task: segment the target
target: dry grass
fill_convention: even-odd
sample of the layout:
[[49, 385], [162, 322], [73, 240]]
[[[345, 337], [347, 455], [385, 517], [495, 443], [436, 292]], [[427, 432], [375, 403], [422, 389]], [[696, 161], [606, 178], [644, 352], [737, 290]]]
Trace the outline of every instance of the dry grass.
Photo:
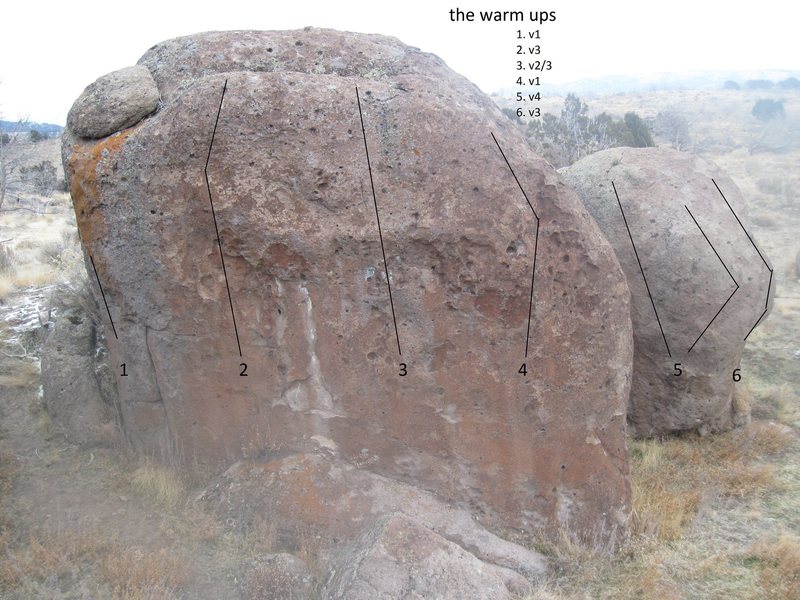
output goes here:
[[53, 283], [57, 278], [57, 273], [54, 269], [47, 265], [37, 264], [27, 264], [24, 269], [18, 269], [16, 274], [13, 279], [13, 283], [16, 288], [41, 287]]
[[0, 588], [13, 588], [22, 584], [26, 581], [43, 581], [50, 578], [57, 578], [83, 570], [87, 563], [97, 562], [103, 554], [109, 551], [111, 545], [98, 536], [83, 534], [72, 534], [70, 535], [50, 535], [32, 536], [24, 543], [5, 546], [4, 551], [6, 560], [0, 566]]
[[15, 454], [5, 449], [0, 449], [0, 497], [9, 492], [15, 480], [18, 473], [18, 460]]
[[137, 468], [130, 476], [130, 487], [136, 493], [168, 509], [173, 510], [186, 500], [186, 486], [180, 477], [172, 470], [164, 466], [148, 463]]
[[[21, 211], [0, 215], [0, 228], [14, 233], [11, 241], [0, 245], [0, 301], [6, 299], [10, 294], [19, 289], [40, 287], [60, 281], [70, 281], [83, 272], [82, 256], [76, 232], [74, 217], [70, 210], [56, 215], [42, 215]], [[59, 206], [64, 206], [69, 197], [65, 194], [52, 202]]]
[[632, 442], [633, 532], [667, 541], [678, 539], [686, 526], [690, 524], [700, 509], [705, 496], [721, 495], [742, 498], [780, 489], [780, 484], [775, 475], [774, 467], [762, 459], [785, 451], [794, 440], [793, 434], [777, 425], [755, 422], [747, 427], [724, 434], [703, 438], [693, 435], [661, 441], [653, 440], [641, 440]]
[[735, 544], [724, 538], [732, 532], [746, 540], [758, 539], [762, 526], [748, 524], [748, 518], [758, 523], [763, 511], [773, 510], [772, 514], [795, 514], [793, 501], [796, 484], [791, 473], [785, 473], [780, 463], [796, 453], [796, 434], [789, 427], [756, 421], [750, 426], [724, 434], [702, 438], [694, 435], [664, 440], [640, 440], [631, 442], [631, 473], [634, 507], [631, 539], [615, 554], [577, 544], [567, 533], [536, 549], [552, 557], [557, 568], [538, 592], [525, 600], [634, 599], [641, 600], [756, 598], [800, 598], [797, 594], [798, 538], [785, 536], [753, 544]]
[[242, 534], [227, 532], [223, 535], [220, 541], [218, 554], [222, 562], [232, 567], [238, 565], [241, 561], [253, 558], [259, 555], [275, 552], [278, 545], [278, 529], [275, 523], [260, 517], [255, 520], [254, 524]]
[[8, 244], [2, 244], [0, 247], [0, 274], [12, 273], [16, 271], [16, 258], [13, 250]]
[[800, 598], [800, 536], [784, 533], [776, 538], [764, 538], [754, 543], [745, 560], [754, 561], [760, 570], [761, 587], [765, 590], [769, 590], [770, 598], [777, 600], [795, 600]]
[[16, 288], [15, 282], [16, 266], [16, 257], [11, 247], [7, 245], [0, 245], [0, 301], [5, 300]]
[[12, 452], [5, 448], [0, 448], [0, 556], [4, 557], [0, 561], [0, 591], [2, 589], [6, 575], [6, 563], [5, 554], [14, 538], [17, 524], [15, 519], [8, 509], [8, 497], [13, 488], [19, 474], [20, 464], [18, 457]]
[[[191, 580], [191, 563], [185, 556], [185, 540], [177, 539], [177, 546], [146, 548], [138, 546], [127, 546], [105, 531], [78, 532], [74, 531], [38, 531], [30, 534], [23, 532], [11, 514], [4, 510], [0, 514], [0, 594], [2, 598], [38, 598], [85, 597], [69, 595], [79, 590], [92, 590], [92, 597], [120, 600], [175, 600], [184, 596], [182, 590]], [[185, 495], [185, 490], [171, 473], [161, 468], [145, 465], [130, 474], [131, 486], [136, 485], [138, 490], [163, 504], [175, 505], [176, 499]], [[18, 470], [18, 462], [15, 456], [7, 452], [0, 452], [0, 502], [7, 499]], [[190, 512], [176, 514], [175, 519], [186, 519], [185, 530], [201, 525], [206, 533], [197, 533], [203, 538], [212, 527], [204, 517]]]
[[38, 248], [39, 256], [39, 261], [45, 264], [49, 264], [59, 266], [69, 259], [74, 250], [80, 250], [79, 239], [75, 231], [70, 228], [67, 228], [62, 231], [59, 239], [53, 239], [44, 243]]
[[15, 363], [15, 371], [7, 375], [0, 375], [0, 387], [7, 388], [14, 388], [29, 387], [35, 385], [38, 381], [40, 372], [38, 363], [30, 360], [20, 360]]
[[762, 387], [758, 392], [758, 402], [753, 404], [753, 415], [760, 418], [773, 420], [788, 426], [800, 424], [800, 399], [787, 383], [771, 384]]
[[60, 597], [61, 586], [71, 580], [89, 580], [109, 591], [101, 596], [122, 600], [167, 599], [178, 596], [174, 593], [189, 581], [189, 562], [172, 551], [165, 549], [150, 551], [140, 548], [126, 548], [99, 533], [72, 533], [42, 534], [32, 536], [23, 543], [11, 544], [7, 541], [2, 549], [5, 560], [0, 563], [0, 589], [9, 591], [38, 590], [39, 597]]
[[179, 600], [180, 596], [173, 590], [162, 586], [149, 586], [144, 588], [137, 588], [130, 590], [114, 590], [111, 600]]
[[142, 594], [152, 594], [154, 590], [173, 591], [187, 584], [190, 571], [187, 561], [168, 549], [161, 549], [154, 551], [146, 551], [138, 548], [123, 549], [116, 546], [99, 562], [99, 574], [111, 587], [116, 597], [130, 599], [143, 597]]
[[0, 276], [0, 302], [5, 301], [16, 289], [13, 279], [13, 277], [6, 274]]
[[201, 544], [218, 542], [224, 531], [223, 526], [214, 516], [203, 510], [194, 506], [188, 506], [178, 514], [166, 516], [160, 525], [161, 532], [185, 543], [192, 542]]
[[541, 600], [616, 599], [627, 598], [662, 600], [677, 598], [675, 584], [663, 571], [663, 557], [658, 553], [661, 546], [658, 540], [641, 536], [631, 539], [619, 553], [615, 554], [577, 544], [566, 534], [562, 534], [557, 541], [551, 543], [544, 553], [555, 559], [556, 573], [543, 582], [532, 595], [527, 596], [524, 600]]

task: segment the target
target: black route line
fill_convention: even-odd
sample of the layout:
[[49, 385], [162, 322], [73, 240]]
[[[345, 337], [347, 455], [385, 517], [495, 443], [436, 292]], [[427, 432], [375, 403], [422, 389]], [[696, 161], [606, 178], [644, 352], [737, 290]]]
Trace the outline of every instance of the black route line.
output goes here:
[[650, 301], [654, 311], [659, 328], [669, 356], [671, 359], [671, 352], [655, 305], [654, 300], [647, 281], [642, 264], [637, 251], [635, 245], [619, 196], [613, 181], [611, 181], [613, 190], [615, 194], [623, 219], [626, 228], [634, 251], [635, 256], [641, 272]]
[[89, 254], [90, 261], [92, 265], [101, 294], [112, 328], [115, 338], [118, 339], [118, 336], [115, 327], [106, 298], [104, 291], [100, 282], [99, 276], [94, 263], [93, 258], [91, 254]]
[[526, 193], [492, 131], [490, 132], [492, 137], [524, 197], [532, 212], [536, 220], [535, 240], [534, 249], [532, 273], [530, 291], [530, 297], [525, 349], [525, 357], [527, 358], [528, 354], [532, 313], [533, 295], [536, 267], [536, 261], [538, 249], [538, 242], [540, 223], [540, 219]]
[[393, 321], [395, 331], [398, 350], [398, 354], [402, 356], [398, 330], [388, 269], [388, 264], [386, 256], [380, 221], [373, 176], [369, 155], [365, 127], [358, 88], [356, 85], [356, 94], [361, 126], [364, 142], [365, 152], [369, 175], [380, 241], [381, 248], [383, 259]]
[[692, 219], [728, 274], [736, 287], [733, 291], [695, 341], [688, 350], [687, 355], [694, 347], [699, 341], [717, 317], [722, 311], [734, 295], [739, 289], [739, 285], [713, 245], [692, 213], [689, 208], [685, 205], [686, 210], [688, 211]]
[[746, 335], [743, 341], [745, 341], [753, 331], [760, 323], [765, 316], [768, 310], [771, 287], [774, 273], [761, 252], [748, 232], [724, 195], [714, 179], [712, 177], [712, 181], [727, 206], [733, 215], [768, 270], [770, 275], [768, 285], [764, 311], [762, 313]]
[[213, 202], [211, 189], [208, 174], [208, 168], [211, 156], [214, 140], [227, 87], [228, 80], [226, 78], [223, 88], [210, 143], [207, 158], [204, 169], [204, 174], [216, 235], [222, 267], [230, 308], [236, 339], [239, 356], [242, 357], [242, 351], [234, 311], [227, 273], [224, 258], [222, 247], [222, 240], [220, 235]]

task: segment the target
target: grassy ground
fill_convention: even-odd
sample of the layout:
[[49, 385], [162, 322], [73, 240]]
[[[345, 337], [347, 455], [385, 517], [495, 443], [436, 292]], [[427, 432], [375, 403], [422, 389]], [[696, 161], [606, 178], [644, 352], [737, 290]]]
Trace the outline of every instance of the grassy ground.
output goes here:
[[[25, 209], [0, 214], [0, 236], [5, 240], [0, 246], [0, 302], [4, 301], [16, 291], [28, 288], [40, 288], [52, 284], [73, 279], [78, 275], [80, 256], [75, 221], [68, 195], [58, 193], [44, 205], [34, 202], [28, 196], [25, 201]], [[28, 212], [28, 207], [35, 212]]]
[[[155, 600], [186, 598], [238, 598], [236, 581], [241, 562], [269, 550], [267, 536], [250, 537], [227, 534], [218, 520], [189, 503], [188, 483], [176, 471], [130, 458], [121, 448], [80, 448], [65, 441], [41, 406], [39, 362], [35, 347], [24, 356], [10, 356], [8, 343], [0, 348], [0, 380], [3, 386], [0, 413], [0, 599], [25, 600], [33, 598]], [[16, 306], [0, 308], [6, 341], [19, 334], [26, 320], [6, 317], [21, 313]]]
[[42, 336], [59, 294], [87, 283], [70, 199], [64, 193], [45, 200], [21, 193], [0, 217], [0, 292], [0, 598], [5, 600], [58, 599], [168, 600], [180, 598], [236, 598], [241, 563], [271, 549], [275, 536], [264, 535], [266, 526], [241, 537], [223, 532], [222, 524], [189, 503], [189, 484], [176, 472], [129, 457], [122, 448], [81, 448], [66, 442], [42, 406], [40, 359]]

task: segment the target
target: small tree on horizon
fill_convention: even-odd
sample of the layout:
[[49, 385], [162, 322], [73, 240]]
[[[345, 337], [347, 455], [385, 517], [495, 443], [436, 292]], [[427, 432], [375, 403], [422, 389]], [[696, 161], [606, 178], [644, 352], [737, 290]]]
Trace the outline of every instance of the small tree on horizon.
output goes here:
[[25, 126], [25, 120], [20, 120], [16, 123], [14, 131], [4, 131], [0, 137], [0, 209], [3, 207], [7, 192], [12, 187], [21, 181], [21, 175], [20, 168], [22, 160], [20, 154], [15, 147], [20, 141], [20, 132]]
[[778, 87], [785, 90], [796, 90], [800, 89], [800, 80], [794, 77], [790, 77], [783, 80], [778, 83]]
[[[0, 209], [2, 209], [8, 190], [12, 187], [20, 182], [21, 176], [20, 172], [21, 160], [20, 153], [16, 151], [15, 146], [20, 142], [20, 132], [26, 128], [27, 120], [20, 118], [16, 123], [12, 129], [0, 132]], [[0, 121], [3, 120], [2, 112], [0, 112]]]
[[751, 110], [751, 114], [761, 121], [769, 121], [771, 120], [785, 117], [785, 112], [783, 102], [769, 99], [758, 99]]
[[764, 79], [759, 79], [755, 80], [749, 80], [745, 83], [747, 88], [753, 90], [759, 90], [772, 89], [774, 86], [774, 82]]
[[673, 110], [665, 110], [658, 113], [654, 122], [654, 128], [657, 134], [667, 139], [672, 147], [678, 150], [686, 149], [690, 144], [689, 123], [687, 118], [681, 114]]
[[634, 112], [629, 112], [624, 115], [624, 121], [630, 133], [632, 143], [630, 145], [634, 147], [654, 147], [655, 143], [649, 130], [645, 122], [639, 115]]
[[587, 103], [573, 93], [567, 95], [559, 117], [548, 113], [544, 114], [541, 119], [529, 122], [526, 134], [532, 146], [556, 167], [567, 166], [588, 155], [607, 148], [622, 146], [653, 146], [654, 142], [647, 125], [635, 112], [627, 113], [623, 119], [615, 118], [607, 113], [602, 113], [594, 117], [589, 117]]
[[44, 197], [49, 197], [56, 188], [57, 184], [57, 169], [49, 160], [44, 160], [39, 163], [31, 167], [22, 167], [20, 170], [28, 186], [38, 195]]

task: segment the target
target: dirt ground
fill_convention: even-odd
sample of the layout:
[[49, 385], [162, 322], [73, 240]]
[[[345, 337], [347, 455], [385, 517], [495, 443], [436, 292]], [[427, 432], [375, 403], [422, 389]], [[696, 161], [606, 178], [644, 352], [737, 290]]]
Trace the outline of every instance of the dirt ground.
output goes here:
[[[242, 541], [223, 539], [221, 525], [197, 509], [185, 509], [187, 495], [179, 474], [166, 473], [166, 482], [141, 480], [142, 465], [131, 461], [121, 448], [80, 448], [65, 442], [41, 406], [39, 347], [42, 315], [55, 286], [17, 291], [0, 308], [4, 342], [0, 360], [2, 399], [0, 406], [0, 553], [0, 597], [11, 599], [50, 598], [164, 598], [236, 598], [236, 562], [248, 556], [236, 547]], [[165, 500], [163, 486], [176, 487]]]

